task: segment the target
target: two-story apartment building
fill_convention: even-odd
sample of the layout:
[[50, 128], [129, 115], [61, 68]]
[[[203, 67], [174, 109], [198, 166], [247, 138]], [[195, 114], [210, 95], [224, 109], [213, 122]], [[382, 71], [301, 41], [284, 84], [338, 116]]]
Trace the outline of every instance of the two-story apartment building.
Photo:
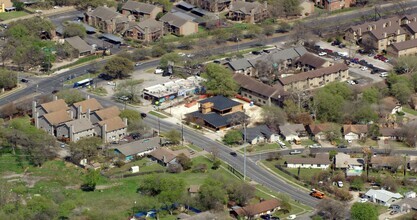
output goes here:
[[304, 72], [285, 77], [280, 77], [277, 82], [283, 86], [284, 91], [300, 91], [318, 88], [335, 81], [344, 81], [349, 77], [348, 72], [348, 66], [343, 63], [338, 63], [331, 66], [314, 70], [312, 71]]
[[121, 10], [122, 14], [128, 16], [128, 15], [132, 15], [136, 18], [134, 19], [141, 21], [149, 19], [156, 19], [157, 14], [163, 12], [163, 11], [162, 7], [156, 5], [130, 0], [129, 0], [122, 6]]
[[162, 22], [161, 22], [150, 18], [137, 23], [136, 22], [132, 23], [130, 23], [128, 30], [125, 32], [124, 36], [130, 38], [130, 39], [139, 40], [145, 42], [153, 42], [159, 39], [163, 36], [164, 32], [164, 26]]
[[164, 26], [164, 32], [170, 33], [179, 36], [185, 36], [190, 35], [196, 33], [198, 33], [198, 23], [195, 22], [181, 17], [173, 13], [169, 12], [165, 14], [165, 15], [161, 17], [159, 21], [163, 22]]
[[214, 13], [220, 12], [227, 9], [230, 5], [232, 1], [233, 0], [187, 0], [185, 1], [200, 8], [207, 10], [211, 12], [216, 12]]
[[120, 140], [121, 139], [125, 136], [127, 135], [127, 119], [123, 119], [123, 120], [119, 117], [115, 117], [103, 121], [99, 121], [97, 126], [95, 127], [97, 135], [102, 137], [103, 141], [106, 143]]
[[103, 108], [101, 104], [95, 99], [94, 98], [92, 99], [88, 98], [88, 99], [78, 102], [72, 104], [70, 108], [70, 110], [72, 113], [75, 119], [85, 118], [89, 118], [90, 114], [95, 111], [99, 110]]
[[348, 8], [355, 4], [356, 2], [356, 0], [313, 0], [317, 6], [325, 9], [329, 11], [332, 11], [341, 9]]
[[300, 70], [305, 72], [321, 68], [330, 66], [331, 63], [327, 60], [317, 56], [310, 53], [305, 53], [305, 54], [298, 58], [295, 62], [295, 67]]
[[94, 124], [98, 123], [100, 121], [104, 121], [111, 118], [118, 117], [120, 114], [120, 110], [115, 106], [111, 106], [113, 107], [110, 107], [98, 110], [99, 111], [94, 111], [90, 116], [90, 121]]
[[84, 15], [84, 22], [91, 26], [93, 26], [106, 33], [123, 33], [128, 27], [129, 22], [134, 20], [125, 15], [118, 13], [115, 8], [110, 8], [101, 6], [91, 11], [87, 11]]
[[56, 129], [56, 136], [58, 140], [64, 140], [74, 142], [76, 142], [85, 137], [91, 137], [96, 136], [95, 129], [94, 131], [94, 126], [89, 119], [81, 118], [79, 119], [75, 119], [59, 125]]
[[268, 12], [267, 1], [264, 1], [264, 3], [260, 3], [256, 1], [252, 2], [240, 1], [234, 1], [230, 4], [229, 8], [229, 12], [227, 16], [228, 19], [235, 21], [240, 21], [248, 23], [252, 23], [252, 24], [260, 22], [268, 18]]
[[387, 51], [388, 54], [394, 57], [410, 56], [417, 55], [417, 39], [410, 39], [412, 40], [402, 41], [404, 42], [392, 43], [392, 44], [388, 46]]

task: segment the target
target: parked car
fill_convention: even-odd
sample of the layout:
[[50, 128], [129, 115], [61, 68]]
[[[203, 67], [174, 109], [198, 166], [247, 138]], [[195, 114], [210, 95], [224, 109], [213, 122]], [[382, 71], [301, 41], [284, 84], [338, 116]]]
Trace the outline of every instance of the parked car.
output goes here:
[[363, 65], [367, 65], [368, 64], [366, 60], [362, 59], [363, 60], [359, 60], [359, 64]]
[[263, 52], [268, 53], [270, 53], [270, 50], [264, 49]]
[[115, 84], [117, 83], [110, 81], [106, 83], [108, 84], [106, 85], [115, 86], [117, 85]]
[[252, 54], [255, 55], [260, 55], [263, 53], [260, 51], [252, 51]]
[[23, 78], [22, 77], [21, 82], [26, 83], [30, 82], [29, 81], [28, 79]]
[[290, 215], [286, 218], [290, 220], [296, 219], [296, 215], [294, 213], [293, 215]]
[[133, 138], [131, 139], [138, 140], [139, 139], [141, 135], [140, 134], [140, 133], [135, 132], [137, 133], [132, 133], [129, 135]]
[[371, 74], [375, 74], [379, 72], [380, 70], [377, 68], [373, 68], [371, 72]]
[[341, 188], [343, 187], [343, 182], [342, 181], [338, 181], [337, 184], [338, 187]]
[[368, 67], [364, 66], [363, 67], [362, 65], [361, 70], [364, 71], [368, 70]]
[[337, 146], [339, 147], [337, 148], [347, 148], [347, 146], [342, 144]]
[[220, 64], [222, 62], [219, 60], [214, 60], [213, 63]]
[[326, 56], [327, 54], [327, 53], [323, 51], [318, 54], [320, 56]]
[[288, 153], [291, 155], [301, 154], [301, 151], [297, 150], [294, 150]]
[[332, 46], [336, 46], [341, 44], [341, 42], [336, 40], [335, 42], [334, 40], [331, 44]]
[[380, 72], [380, 77], [384, 77], [383, 78], [388, 76], [388, 72], [382, 72], [381, 74]]
[[234, 158], [235, 156], [236, 158], [237, 154], [236, 152], [230, 152], [230, 156], [231, 154]]
[[322, 146], [316, 143], [312, 144], [314, 145], [309, 145], [309, 148], [321, 148]]
[[141, 117], [142, 118], [146, 118], [147, 116], [147, 114], [145, 113], [140, 113]]
[[143, 64], [139, 62], [138, 62], [134, 64], [136, 65], [134, 66], [141, 66]]
[[360, 198], [359, 201], [359, 203], [365, 203], [369, 200], [365, 198], [364, 198]]
[[339, 44], [338, 47], [341, 48], [345, 48], [347, 46], [344, 44]]
[[329, 54], [332, 53], [333, 53], [333, 51], [329, 49], [324, 49], [325, 52]]

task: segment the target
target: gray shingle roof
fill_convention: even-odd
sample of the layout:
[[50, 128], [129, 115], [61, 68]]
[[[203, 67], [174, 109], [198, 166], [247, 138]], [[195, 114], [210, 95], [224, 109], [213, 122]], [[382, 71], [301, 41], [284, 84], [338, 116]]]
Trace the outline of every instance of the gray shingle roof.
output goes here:
[[231, 11], [240, 11], [245, 14], [251, 14], [251, 12], [253, 9], [255, 13], [258, 12], [262, 11], [264, 9], [264, 5], [258, 2], [252, 2], [238, 1], [234, 1], [233, 3], [232, 1]]
[[131, 24], [131, 28], [136, 28], [142, 32], [143, 33], [145, 32], [145, 28], [148, 27], [150, 32], [153, 32], [158, 31], [163, 29], [163, 23], [150, 18], [148, 19], [147, 19], [138, 23], [134, 23], [132, 26]]
[[[257, 127], [247, 128], [246, 131], [246, 139], [249, 143], [250, 142], [254, 139], [260, 136], [263, 136], [267, 138], [270, 138], [274, 133], [272, 130], [265, 125], [255, 126]], [[244, 134], [244, 132], [242, 129], [242, 134]]]
[[300, 57], [297, 61], [298, 62], [303, 64], [306, 65], [306, 64], [315, 68], [319, 68], [323, 66], [323, 65], [328, 61], [320, 57], [314, 55], [310, 53], [306, 53]]
[[253, 66], [252, 65], [247, 59], [242, 58], [242, 59], [235, 60], [228, 62], [228, 64], [232, 69], [236, 71], [241, 70], [245, 70]]
[[249, 61], [254, 67], [258, 60], [266, 61], [279, 62], [280, 62], [291, 59], [294, 60], [300, 57], [306, 53], [307, 53], [307, 50], [303, 47], [296, 47], [294, 48], [290, 48], [282, 50], [273, 50], [270, 54], [266, 54], [255, 59]]
[[289, 125], [285, 125], [279, 126], [279, 127], [281, 134], [285, 136], [286, 137], [290, 135], [295, 135], [299, 134], [296, 132], [301, 132], [305, 131], [303, 124], [287, 124]]
[[369, 191], [364, 194], [369, 197], [378, 199], [379, 200], [384, 202], [388, 202], [391, 198], [400, 199], [404, 197], [402, 195], [398, 193], [394, 193], [383, 189], [378, 190], [370, 189]]
[[103, 20], [110, 20], [115, 18], [121, 15], [121, 14], [116, 11], [116, 9], [112, 8], [102, 7], [104, 6], [100, 6], [98, 7], [92, 11], [91, 12], [87, 12], [87, 15], [97, 17]]
[[280, 83], [283, 85], [287, 85], [296, 82], [319, 77], [326, 75], [337, 73], [337, 72], [342, 71], [348, 70], [348, 66], [346, 64], [342, 63], [338, 63], [331, 66], [323, 68], [318, 69], [311, 71], [299, 73], [291, 76], [280, 78], [279, 79]]
[[92, 51], [92, 47], [89, 45], [82, 39], [78, 36], [73, 36], [75, 37], [65, 38], [65, 40], [66, 42], [71, 45], [71, 46], [79, 51], [79, 53], [90, 52]]
[[154, 137], [152, 138], [144, 139], [128, 143], [121, 145], [116, 148], [115, 149], [121, 153], [126, 156], [134, 155], [153, 149], [159, 147], [160, 139], [159, 137]]
[[154, 5], [141, 2], [134, 1], [130, 0], [129, 0], [122, 6], [122, 10], [124, 10], [140, 12], [147, 14], [153, 13], [151, 12], [158, 7]]
[[169, 12], [160, 18], [160, 21], [165, 22], [171, 25], [176, 27], [180, 27], [182, 26], [190, 20], [188, 20], [183, 18], [177, 15], [170, 12]]
[[94, 127], [90, 120], [84, 118], [80, 118], [72, 121], [66, 122], [65, 125], [69, 127], [73, 126], [73, 132], [76, 133], [77, 133], [88, 130], [93, 129]]

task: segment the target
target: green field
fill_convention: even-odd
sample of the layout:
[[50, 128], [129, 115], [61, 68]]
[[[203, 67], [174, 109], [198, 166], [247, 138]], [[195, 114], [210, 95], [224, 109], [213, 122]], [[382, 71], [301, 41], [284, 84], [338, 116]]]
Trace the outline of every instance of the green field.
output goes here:
[[168, 117], [155, 111], [151, 111], [147, 114], [150, 114], [162, 119], [166, 118]]
[[28, 15], [28, 13], [24, 11], [14, 11], [12, 12], [6, 12], [0, 13], [0, 20], [2, 21], [16, 18], [21, 17], [27, 15]]

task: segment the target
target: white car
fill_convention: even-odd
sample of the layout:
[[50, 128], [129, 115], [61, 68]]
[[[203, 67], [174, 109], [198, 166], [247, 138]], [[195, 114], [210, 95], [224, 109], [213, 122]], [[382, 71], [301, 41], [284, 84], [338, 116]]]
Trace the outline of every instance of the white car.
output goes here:
[[325, 52], [321, 52], [317, 55], [322, 56], [326, 56], [328, 54]]
[[294, 150], [288, 153], [291, 155], [301, 154], [301, 151], [297, 150]]
[[341, 188], [343, 187], [343, 182], [342, 181], [338, 181], [337, 184], [338, 187]]
[[388, 76], [388, 72], [382, 72], [381, 74], [380, 72], [380, 77], [387, 77]]
[[364, 66], [363, 67], [362, 65], [361, 70], [364, 71], [368, 70], [368, 67]]
[[155, 74], [161, 74], [165, 71], [162, 69], [157, 68], [156, 70], [155, 68]]
[[314, 143], [316, 144], [310, 145], [309, 144], [309, 148], [321, 148], [321, 145]]
[[296, 215], [292, 214], [294, 215], [290, 215], [286, 218], [290, 220], [296, 219]]
[[365, 203], [369, 200], [365, 198], [364, 198], [360, 198], [359, 201], [359, 203]]
[[350, 85], [355, 85], [356, 84], [353, 80], [349, 80], [346, 82]]
[[106, 83], [111, 86], [116, 86], [116, 84], [117, 83], [113, 82], [110, 81]]

